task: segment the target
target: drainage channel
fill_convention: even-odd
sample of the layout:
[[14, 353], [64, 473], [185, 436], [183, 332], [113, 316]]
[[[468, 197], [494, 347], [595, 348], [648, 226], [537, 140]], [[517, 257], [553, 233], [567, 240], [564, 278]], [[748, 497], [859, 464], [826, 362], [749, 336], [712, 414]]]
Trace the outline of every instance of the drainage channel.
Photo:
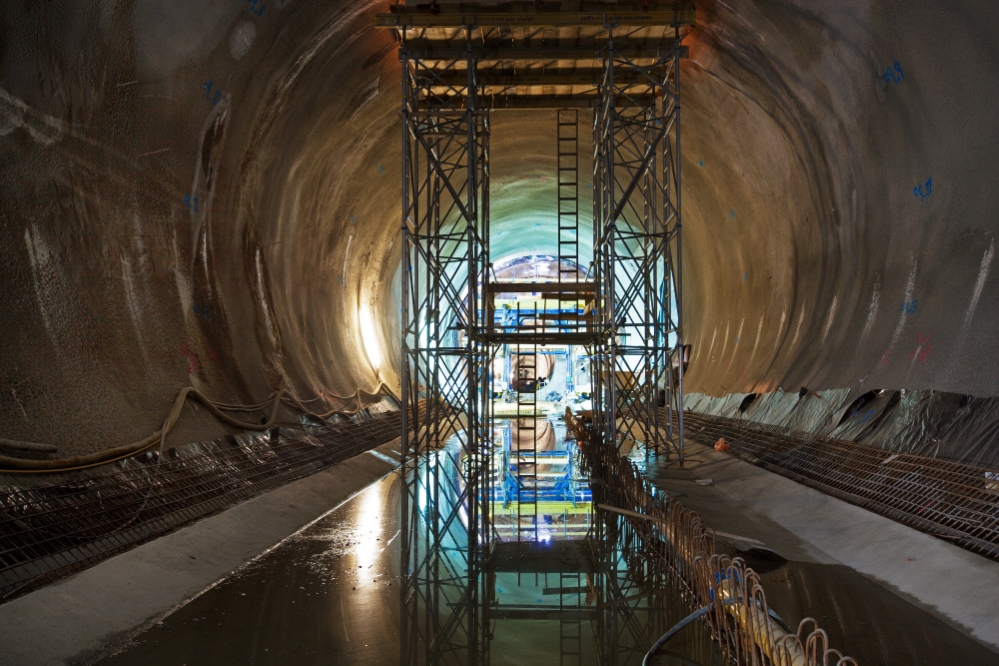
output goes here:
[[392, 411], [365, 415], [302, 432], [274, 428], [268, 435], [233, 437], [170, 449], [160, 462], [148, 453], [60, 483], [29, 489], [0, 488], [0, 600], [6, 601], [93, 565], [116, 554], [222, 510], [238, 502], [316, 472], [398, 437], [402, 423], [399, 412]]

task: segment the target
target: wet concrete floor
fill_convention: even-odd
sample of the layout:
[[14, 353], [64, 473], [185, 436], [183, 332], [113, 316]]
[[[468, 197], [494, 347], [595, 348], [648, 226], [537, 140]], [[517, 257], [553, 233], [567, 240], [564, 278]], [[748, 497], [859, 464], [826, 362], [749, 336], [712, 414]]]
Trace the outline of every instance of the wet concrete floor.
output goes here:
[[[285, 541], [140, 634], [122, 650], [97, 662], [103, 666], [183, 666], [254, 664], [397, 664], [399, 655], [398, 512], [399, 485], [395, 475], [377, 483], [313, 525]], [[999, 664], [999, 656], [887, 590], [842, 565], [818, 562], [812, 557], [788, 560], [769, 550], [743, 545], [742, 556], [763, 574], [769, 602], [787, 621], [796, 624], [803, 616], [813, 616], [830, 635], [832, 645], [842, 648], [863, 666], [907, 664]], [[558, 621], [496, 622], [491, 654], [492, 664], [559, 664], [560, 634], [566, 632]], [[719, 662], [703, 631], [693, 625], [670, 644], [675, 653], [664, 653], [654, 664], [713, 664]], [[622, 638], [619, 663], [641, 663], [642, 648], [655, 632], [650, 624], [645, 632]], [[668, 626], [683, 617], [687, 611], [667, 595], [657, 597], [656, 605], [669, 607], [658, 619], [658, 626]], [[581, 647], [583, 664], [597, 664], [592, 627], [583, 621]], [[530, 596], [532, 584], [527, 583], [515, 593]], [[682, 479], [674, 479], [674, 487], [683, 486]], [[693, 504], [710, 504], [702, 497]]]
[[336, 664], [381, 664], [398, 662], [400, 605], [397, 546], [399, 531], [398, 484], [394, 475], [375, 484], [323, 518], [285, 541], [180, 608], [140, 635], [122, 651], [98, 662], [104, 666], [141, 664], [149, 666]]
[[[119, 651], [97, 662], [103, 666], [167, 666], [305, 664], [378, 664], [399, 662], [398, 480], [394, 475], [372, 486], [336, 510], [284, 542], [141, 633]], [[600, 664], [590, 621], [567, 623], [534, 617], [528, 620], [505, 619], [493, 622], [490, 661], [496, 665], [558, 664], [561, 651], [581, 651], [579, 664]], [[641, 663], [642, 656], [656, 638], [690, 611], [675, 591], [667, 590], [624, 605], [606, 625], [605, 640], [613, 640], [619, 663]], [[494, 578], [501, 608], [558, 609], [559, 595], [550, 591], [559, 585], [559, 574], [530, 573], [533, 561], [524, 565], [524, 573], [499, 572]], [[676, 637], [655, 664], [712, 664], [721, 663], [704, 627], [693, 625]], [[620, 561], [617, 580], [624, 585], [629, 577]], [[563, 641], [560, 637], [574, 632], [580, 641]], [[581, 593], [578, 603], [586, 610]]]

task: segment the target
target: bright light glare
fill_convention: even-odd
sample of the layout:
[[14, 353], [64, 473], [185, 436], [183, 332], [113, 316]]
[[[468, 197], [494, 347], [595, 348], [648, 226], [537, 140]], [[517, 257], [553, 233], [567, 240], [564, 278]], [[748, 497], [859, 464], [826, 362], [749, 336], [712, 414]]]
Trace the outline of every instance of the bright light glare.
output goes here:
[[365, 352], [371, 365], [377, 368], [381, 365], [383, 360], [382, 353], [379, 342], [380, 337], [372, 314], [368, 306], [363, 306], [359, 312], [362, 341]]
[[357, 512], [356, 523], [358, 529], [369, 529], [369, 533], [358, 537], [358, 543], [354, 551], [355, 559], [357, 565], [366, 569], [375, 563], [380, 552], [379, 548], [382, 544], [374, 538], [374, 533], [379, 531], [379, 515], [382, 510], [383, 501], [377, 487], [373, 486], [362, 494], [360, 506]]

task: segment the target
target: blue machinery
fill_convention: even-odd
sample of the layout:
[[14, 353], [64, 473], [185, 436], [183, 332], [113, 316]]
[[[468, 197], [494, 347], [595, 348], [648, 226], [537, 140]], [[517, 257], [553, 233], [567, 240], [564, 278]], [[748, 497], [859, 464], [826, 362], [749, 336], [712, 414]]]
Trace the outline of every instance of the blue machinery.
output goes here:
[[[391, 13], [376, 15], [376, 25], [397, 32], [402, 70], [402, 284], [401, 293], [402, 511], [401, 664], [483, 665], [489, 663], [489, 643], [497, 619], [514, 617], [497, 600], [497, 578], [510, 547], [530, 553], [539, 540], [559, 537], [555, 524], [562, 507], [562, 537], [578, 526], [568, 509], [584, 510], [583, 527], [590, 519], [588, 496], [572, 478], [572, 456], [558, 445], [538, 392], [549, 372], [544, 351], [552, 345], [585, 349], [592, 385], [594, 431], [608, 442], [639, 442], [659, 452], [683, 455], [682, 416], [679, 433], [672, 430], [671, 410], [682, 405], [682, 328], [680, 324], [680, 117], [679, 88], [682, 29], [695, 23], [693, 2], [654, 2], [641, 7], [603, 5], [599, 14], [574, 11], [571, 3], [545, 1], [493, 5], [392, 5]], [[491, 275], [489, 200], [489, 120], [491, 111], [506, 108], [568, 109], [558, 113], [558, 280], [543, 285], [496, 281]], [[578, 111], [581, 107], [594, 109], [592, 268], [580, 275], [579, 176]], [[563, 663], [581, 664], [582, 564], [561, 574], [559, 599], [574, 599], [574, 611], [559, 601]], [[517, 355], [513, 412], [507, 416], [516, 426], [516, 446], [496, 434], [494, 361], [501, 355]], [[500, 312], [497, 302], [531, 293], [535, 304], [516, 313]]]

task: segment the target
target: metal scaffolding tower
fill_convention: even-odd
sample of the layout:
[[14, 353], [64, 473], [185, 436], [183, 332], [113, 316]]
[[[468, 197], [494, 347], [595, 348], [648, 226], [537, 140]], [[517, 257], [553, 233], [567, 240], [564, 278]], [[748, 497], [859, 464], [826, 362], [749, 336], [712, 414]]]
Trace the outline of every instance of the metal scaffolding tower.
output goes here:
[[[596, 306], [602, 333], [594, 377], [594, 424], [609, 442], [625, 445], [630, 439], [667, 454], [670, 442], [683, 460], [683, 366], [678, 357], [683, 348], [680, 300], [681, 185], [680, 152], [680, 31], [676, 26], [673, 48], [664, 51], [650, 63], [639, 64], [616, 51], [613, 29], [609, 29], [599, 103], [594, 114], [594, 265], [598, 294]], [[675, 409], [679, 425], [675, 443], [670, 411]], [[668, 419], [663, 420], [658, 407], [664, 403]], [[677, 365], [677, 376], [670, 370]]]
[[[402, 665], [487, 664], [494, 621], [558, 614], [562, 660], [579, 663], [582, 619], [596, 616], [580, 609], [583, 578], [561, 578], [559, 590], [575, 596], [539, 613], [505, 608], [494, 599], [498, 534], [492, 523], [498, 496], [509, 497], [506, 489], [490, 487], [510, 471], [507, 460], [500, 476], [492, 463], [500, 455], [492, 417], [493, 359], [500, 348], [532, 357], [517, 391], [517, 421], [534, 434], [530, 450], [516, 451], [518, 512], [512, 545], [525, 546], [519, 519], [531, 503], [534, 539], [538, 539], [539, 470], [537, 389], [539, 382], [538, 354], [545, 345], [586, 346], [592, 364], [594, 423], [610, 444], [630, 437], [660, 451], [672, 437], [670, 410], [660, 417], [660, 400], [675, 409], [682, 404], [682, 367], [675, 381], [670, 362], [682, 346], [679, 312], [680, 199], [679, 90], [680, 29], [695, 21], [693, 1], [602, 5], [599, 13], [579, 11], [579, 5], [548, 0], [487, 6], [462, 4], [392, 5], [390, 13], [376, 15], [376, 25], [397, 31], [402, 67], [402, 303], [401, 316], [402, 446], [401, 661]], [[558, 112], [558, 277], [550, 286], [491, 281], [489, 241], [489, 112], [505, 108], [563, 109]], [[580, 263], [578, 108], [594, 108], [594, 264], [592, 276], [582, 280], [574, 269]], [[518, 309], [514, 325], [496, 313], [497, 296], [528, 293], [536, 297], [528, 317]], [[682, 411], [678, 449], [682, 455]]]
[[[469, 41], [465, 59], [454, 59], [443, 67], [433, 67], [409, 53], [405, 29], [401, 49], [403, 106], [402, 172], [402, 400], [404, 412], [402, 455], [403, 478], [402, 509], [403, 614], [401, 622], [402, 664], [480, 664], [487, 636], [484, 617], [489, 604], [480, 599], [482, 561], [488, 551], [491, 436], [486, 396], [489, 380], [489, 353], [475, 332], [480, 326], [482, 284], [488, 262], [488, 114], [479, 110], [476, 61]], [[448, 451], [458, 475], [448, 476], [439, 451], [451, 433], [457, 433], [457, 451]], [[457, 71], [465, 76], [462, 84], [441, 83]], [[426, 410], [417, 408], [425, 396]]]

